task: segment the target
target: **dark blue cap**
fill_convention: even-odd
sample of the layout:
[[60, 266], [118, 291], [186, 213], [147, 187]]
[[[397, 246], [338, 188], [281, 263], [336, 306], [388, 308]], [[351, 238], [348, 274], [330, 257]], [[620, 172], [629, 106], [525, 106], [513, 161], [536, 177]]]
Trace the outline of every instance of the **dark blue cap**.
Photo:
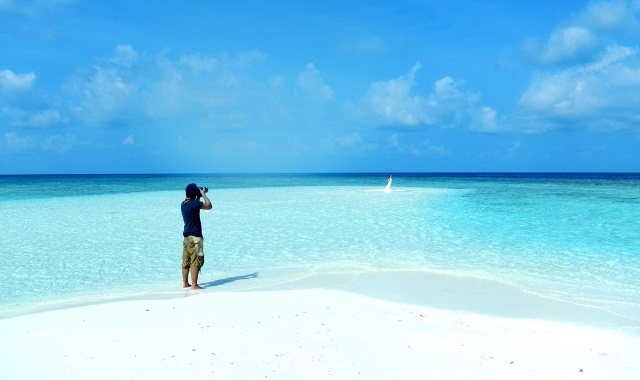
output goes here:
[[198, 187], [195, 183], [189, 183], [185, 189], [187, 199], [188, 198], [193, 199], [197, 198], [201, 195], [200, 190]]

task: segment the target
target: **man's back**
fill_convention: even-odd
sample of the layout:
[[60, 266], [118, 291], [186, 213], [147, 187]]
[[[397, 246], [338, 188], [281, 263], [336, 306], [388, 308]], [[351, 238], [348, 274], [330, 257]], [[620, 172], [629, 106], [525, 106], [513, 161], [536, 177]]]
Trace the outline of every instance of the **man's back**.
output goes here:
[[188, 199], [181, 203], [181, 209], [184, 225], [183, 236], [190, 236], [203, 237], [202, 233], [202, 229], [200, 215], [200, 210], [203, 204], [200, 200], [188, 200]]

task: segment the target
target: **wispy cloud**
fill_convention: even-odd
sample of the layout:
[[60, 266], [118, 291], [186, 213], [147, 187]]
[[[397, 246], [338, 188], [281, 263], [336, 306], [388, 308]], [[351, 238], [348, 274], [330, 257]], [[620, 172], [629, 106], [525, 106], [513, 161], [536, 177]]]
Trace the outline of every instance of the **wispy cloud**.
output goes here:
[[416, 74], [421, 68], [420, 64], [415, 64], [407, 74], [394, 79], [374, 83], [366, 96], [365, 102], [370, 110], [377, 115], [383, 124], [409, 127], [432, 126], [439, 126], [455, 128], [462, 128], [485, 132], [495, 132], [499, 130], [497, 119], [497, 113], [493, 108], [481, 104], [479, 94], [467, 90], [464, 81], [446, 77], [440, 79], [435, 82], [431, 93], [422, 96], [413, 91], [416, 81]]
[[131, 45], [118, 45], [115, 52], [114, 56], [109, 60], [119, 66], [131, 67], [138, 59], [138, 54], [135, 50]]
[[617, 30], [624, 31], [635, 34], [640, 32], [640, 20], [637, 18], [640, 11], [640, 2], [636, 0], [615, 0], [613, 1], [592, 1], [588, 3], [586, 9], [578, 14], [573, 21], [574, 23], [588, 26], [597, 30], [604, 31]]
[[623, 32], [631, 36], [637, 36], [640, 32], [640, 22], [638, 18], [640, 11], [640, 2], [633, 0], [621, 0], [617, 1], [604, 1], [590, 2], [585, 9], [566, 21], [560, 26], [550, 33], [545, 43], [541, 44], [534, 40], [527, 41], [524, 45], [526, 53], [541, 64], [550, 65], [582, 64], [589, 60], [596, 59], [607, 46], [612, 43], [610, 32]]
[[640, 60], [636, 49], [611, 45], [597, 61], [586, 65], [570, 68], [556, 73], [540, 74], [532, 83], [520, 99], [520, 108], [525, 118], [539, 123], [526, 124], [528, 129], [539, 130], [557, 126], [582, 124], [597, 128], [633, 126], [640, 120]]
[[5, 115], [9, 117], [11, 125], [19, 127], [28, 127], [45, 128], [58, 123], [61, 121], [61, 117], [57, 110], [50, 109], [44, 110], [28, 110], [6, 106], [1, 109]]
[[43, 149], [46, 151], [52, 151], [60, 154], [65, 153], [70, 150], [74, 147], [76, 143], [76, 139], [75, 135], [71, 134], [58, 134], [47, 137], [44, 141], [43, 144]]
[[62, 119], [60, 112], [47, 100], [34, 90], [36, 79], [36, 75], [32, 72], [21, 74], [16, 74], [11, 70], [5, 69], [0, 72], [0, 115], [0, 120], [4, 117], [8, 125], [19, 127], [26, 127], [45, 128], [59, 123]]
[[5, 69], [0, 71], [0, 90], [8, 92], [27, 89], [31, 88], [36, 79], [36, 75], [32, 72], [23, 74], [17, 74], [10, 70]]
[[58, 8], [56, 7], [64, 6], [75, 3], [78, 0], [49, 0], [45, 1], [39, 0], [20, 0], [16, 1], [12, 0], [0, 0], [0, 12], [7, 12], [31, 17], [35, 17], [48, 10]]
[[584, 127], [602, 130], [606, 129], [637, 128], [640, 120], [640, 57], [637, 45], [619, 43], [607, 33], [611, 31], [622, 31], [631, 36], [640, 36], [640, 1], [612, 1], [608, 2], [590, 2], [585, 9], [567, 21], [566, 25], [551, 33], [546, 47], [538, 57], [543, 65], [519, 100], [520, 129], [530, 132], [539, 132], [550, 129], [572, 127]]
[[76, 117], [83, 123], [90, 126], [104, 126], [124, 121], [127, 110], [133, 108], [139, 99], [136, 84], [125, 79], [117, 68], [98, 66], [92, 69], [90, 75], [78, 77], [71, 82], [67, 89], [68, 95], [73, 101], [72, 110]]
[[34, 144], [30, 137], [21, 136], [14, 132], [9, 132], [4, 134], [0, 140], [0, 153], [4, 152], [17, 151], [33, 148]]
[[383, 121], [388, 124], [398, 124], [406, 126], [431, 125], [435, 123], [428, 111], [428, 104], [425, 98], [415, 95], [411, 91], [415, 84], [415, 78], [416, 74], [421, 68], [420, 64], [415, 64], [407, 74], [390, 80], [377, 82], [372, 85], [367, 96], [366, 100], [372, 111], [382, 117]]
[[135, 144], [135, 140], [133, 136], [134, 135], [128, 135], [122, 142], [123, 145], [133, 145]]
[[303, 72], [298, 76], [297, 81], [298, 86], [306, 91], [308, 94], [329, 100], [333, 99], [334, 93], [330, 86], [324, 84], [320, 76], [320, 73], [313, 63], [309, 63]]
[[577, 26], [572, 26], [554, 32], [550, 37], [545, 47], [541, 53], [541, 61], [545, 63], [555, 63], [573, 60], [580, 60], [591, 55], [597, 47], [598, 39], [589, 29]]

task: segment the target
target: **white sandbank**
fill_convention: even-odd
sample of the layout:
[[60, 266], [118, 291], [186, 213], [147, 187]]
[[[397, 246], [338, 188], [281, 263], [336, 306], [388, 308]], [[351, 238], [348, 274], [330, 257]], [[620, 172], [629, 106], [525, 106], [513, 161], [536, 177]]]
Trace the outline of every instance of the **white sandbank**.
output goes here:
[[131, 300], [57, 310], [0, 319], [0, 377], [8, 379], [167, 379], [171, 378], [270, 379], [411, 379], [415, 378], [506, 379], [623, 379], [640, 378], [640, 337], [609, 330], [538, 319], [491, 316], [475, 312], [457, 311], [388, 301], [342, 290], [317, 288], [268, 291], [221, 291], [210, 288], [200, 292], [186, 291], [179, 298]]

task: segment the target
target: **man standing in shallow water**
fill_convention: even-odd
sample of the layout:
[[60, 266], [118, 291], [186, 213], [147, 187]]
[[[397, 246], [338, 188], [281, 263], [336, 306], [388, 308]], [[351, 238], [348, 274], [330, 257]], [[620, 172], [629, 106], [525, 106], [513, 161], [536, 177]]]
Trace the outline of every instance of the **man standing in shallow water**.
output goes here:
[[[206, 194], [207, 188], [199, 188], [195, 183], [191, 183], [185, 188], [186, 197], [181, 206], [181, 210], [184, 223], [183, 236], [182, 277], [184, 289], [190, 287], [194, 290], [203, 289], [198, 284], [198, 275], [204, 263], [203, 238], [200, 214], [201, 209], [208, 210], [212, 209], [212, 205]], [[191, 285], [188, 280], [189, 272], [191, 275]], [[205, 202], [198, 200], [201, 196]]]

